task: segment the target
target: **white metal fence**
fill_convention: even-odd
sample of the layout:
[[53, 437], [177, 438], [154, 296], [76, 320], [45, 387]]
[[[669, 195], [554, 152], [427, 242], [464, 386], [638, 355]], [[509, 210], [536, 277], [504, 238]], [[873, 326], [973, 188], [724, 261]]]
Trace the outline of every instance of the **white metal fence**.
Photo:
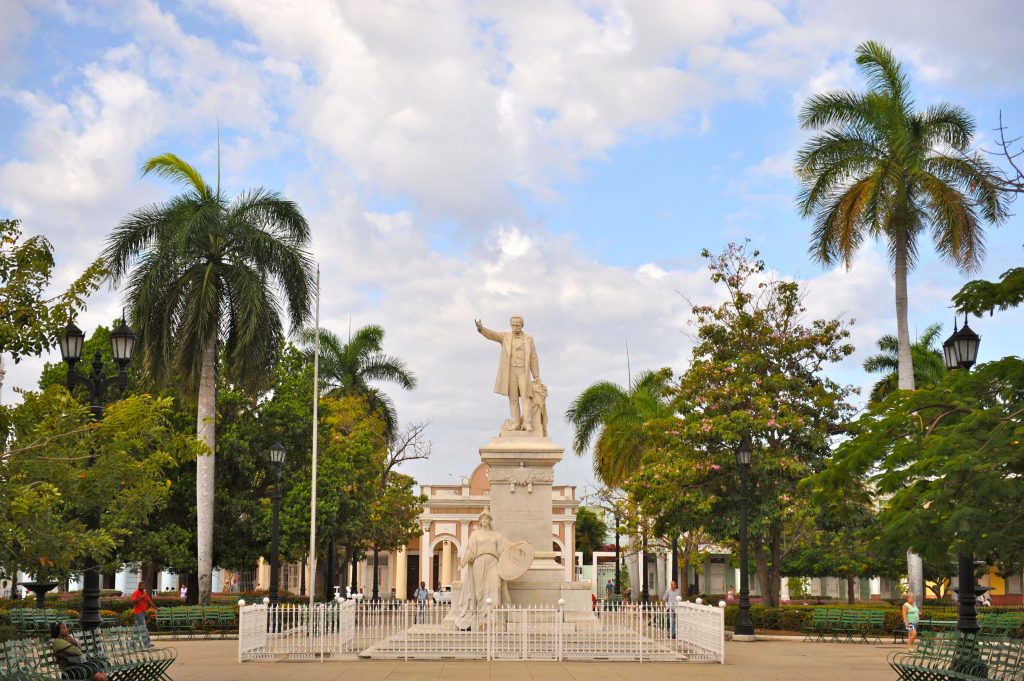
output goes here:
[[239, 661], [354, 659], [358, 658], [420, 660], [427, 659], [501, 660], [672, 661], [724, 663], [724, 609], [682, 602], [670, 609], [660, 605], [600, 604], [593, 610], [584, 612], [563, 611], [549, 607], [502, 607], [479, 613], [481, 624], [463, 632], [446, 619], [450, 606], [393, 601], [379, 604], [344, 601], [339, 604], [283, 605], [271, 608], [266, 605], [242, 606], [239, 618]]

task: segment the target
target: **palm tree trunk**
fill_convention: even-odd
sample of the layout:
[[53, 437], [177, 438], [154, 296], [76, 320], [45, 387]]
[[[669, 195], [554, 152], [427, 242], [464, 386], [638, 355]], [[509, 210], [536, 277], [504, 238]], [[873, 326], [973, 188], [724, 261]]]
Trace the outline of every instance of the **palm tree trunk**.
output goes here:
[[[894, 271], [896, 312], [897, 318], [898, 361], [898, 386], [900, 390], [912, 390], [916, 388], [914, 377], [913, 361], [909, 334], [907, 281], [908, 275], [908, 249], [907, 238], [904, 233], [895, 238]], [[924, 603], [923, 563], [920, 557], [908, 551], [907, 558], [908, 589], [914, 593], [919, 603]]]
[[215, 479], [215, 439], [216, 393], [215, 361], [217, 336], [214, 332], [207, 341], [204, 349], [198, 394], [197, 425], [197, 437], [205, 445], [207, 451], [198, 457], [196, 467], [197, 558], [199, 583], [198, 603], [204, 605], [209, 603], [212, 584], [212, 559]]
[[898, 355], [898, 387], [902, 390], [914, 390], [915, 386], [911, 344], [909, 333], [907, 280], [908, 276], [908, 248], [905, 234], [896, 238], [894, 264], [895, 299], [897, 323]]

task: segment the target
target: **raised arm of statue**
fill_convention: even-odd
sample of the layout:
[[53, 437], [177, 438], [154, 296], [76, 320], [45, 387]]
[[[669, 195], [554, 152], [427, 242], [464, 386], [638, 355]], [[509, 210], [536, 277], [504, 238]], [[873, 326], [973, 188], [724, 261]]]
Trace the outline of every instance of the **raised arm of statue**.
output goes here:
[[475, 320], [477, 330], [481, 335], [490, 340], [501, 343], [505, 334], [491, 330], [481, 324], [481, 320]]

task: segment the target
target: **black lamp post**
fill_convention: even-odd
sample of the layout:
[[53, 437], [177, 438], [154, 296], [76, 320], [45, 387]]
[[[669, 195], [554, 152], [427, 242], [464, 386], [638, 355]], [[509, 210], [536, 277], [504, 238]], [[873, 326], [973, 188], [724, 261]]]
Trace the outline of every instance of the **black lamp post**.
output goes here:
[[279, 512], [281, 496], [281, 470], [285, 457], [285, 450], [278, 440], [270, 447], [270, 458], [275, 468], [276, 480], [273, 494], [272, 529], [271, 565], [269, 593], [269, 605], [274, 608], [279, 602], [279, 542], [280, 538], [279, 525]]
[[[86, 377], [77, 371], [76, 365], [81, 359], [85, 335], [73, 322], [68, 324], [59, 340], [63, 361], [68, 364], [67, 385], [70, 390], [79, 385], [88, 391], [93, 420], [101, 420], [105, 395], [108, 389], [114, 388], [121, 394], [127, 386], [127, 366], [131, 359], [135, 342], [135, 336], [122, 320], [121, 325], [111, 333], [112, 356], [118, 367], [118, 374], [109, 377], [105, 376], [100, 352], [95, 352], [92, 364], [92, 373]], [[83, 629], [96, 629], [101, 625], [100, 606], [100, 580], [99, 567], [94, 558], [89, 556], [84, 559], [82, 606], [80, 622]], [[98, 530], [100, 521], [98, 512], [94, 511], [87, 516], [87, 529], [91, 531]], [[87, 464], [91, 468], [95, 462], [95, 452], [91, 452]]]
[[[980, 629], [977, 619], [976, 599], [987, 591], [987, 587], [976, 587], [973, 554], [960, 553], [958, 560], [958, 613], [957, 630], [965, 635], [977, 633]], [[954, 333], [942, 344], [946, 366], [949, 371], [959, 369], [968, 370], [975, 364], [980, 343], [980, 337], [969, 328], [966, 316], [964, 326], [958, 330], [954, 319]]]
[[740, 590], [739, 609], [734, 628], [733, 641], [753, 641], [755, 632], [750, 616], [749, 584], [748, 573], [748, 546], [747, 525], [748, 503], [748, 480], [752, 457], [752, 445], [749, 435], [744, 435], [736, 451], [736, 461], [739, 467], [741, 486], [739, 531], [740, 537]]

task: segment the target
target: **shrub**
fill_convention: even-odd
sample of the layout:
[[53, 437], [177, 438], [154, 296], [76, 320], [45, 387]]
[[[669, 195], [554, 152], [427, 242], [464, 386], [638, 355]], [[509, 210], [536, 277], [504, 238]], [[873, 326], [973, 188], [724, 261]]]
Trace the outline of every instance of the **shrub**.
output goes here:
[[[751, 620], [756, 630], [778, 630], [800, 632], [811, 620], [816, 606], [793, 605], [774, 608], [760, 605], [752, 605], [750, 611]], [[825, 607], [832, 609], [836, 608], [860, 610], [885, 610], [884, 626], [888, 629], [893, 629], [902, 624], [902, 617], [899, 609], [883, 607], [878, 604], [865, 603], [852, 605], [844, 604], [832, 604]], [[725, 612], [725, 624], [728, 629], [734, 626], [739, 609], [737, 605], [728, 605]], [[928, 618], [922, 613], [923, 618]], [[955, 619], [955, 615], [950, 619]]]

